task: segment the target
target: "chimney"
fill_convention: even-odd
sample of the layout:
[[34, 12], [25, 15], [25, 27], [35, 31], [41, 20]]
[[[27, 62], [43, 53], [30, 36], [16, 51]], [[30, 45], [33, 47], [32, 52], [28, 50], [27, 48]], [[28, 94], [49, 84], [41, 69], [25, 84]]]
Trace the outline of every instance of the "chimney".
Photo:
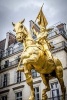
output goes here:
[[5, 47], [5, 51], [8, 47], [9, 39], [9, 32], [7, 32], [6, 34], [6, 38]]
[[59, 24], [57, 27], [59, 30], [64, 30], [66, 33], [66, 24], [64, 23]]

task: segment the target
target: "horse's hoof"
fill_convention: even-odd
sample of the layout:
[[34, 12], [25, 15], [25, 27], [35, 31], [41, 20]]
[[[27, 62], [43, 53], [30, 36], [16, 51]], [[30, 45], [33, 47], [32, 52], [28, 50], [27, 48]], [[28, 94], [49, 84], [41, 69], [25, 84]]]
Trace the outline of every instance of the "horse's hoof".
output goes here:
[[44, 89], [43, 89], [42, 94], [42, 100], [47, 100], [48, 96], [47, 98], [46, 90]]
[[42, 100], [47, 100], [48, 99], [47, 94], [46, 94], [42, 96]]
[[30, 100], [35, 100], [34, 96], [30, 96], [29, 99]]
[[34, 91], [31, 91], [31, 96], [30, 94], [29, 100], [35, 100], [34, 93]]
[[19, 67], [17, 67], [17, 71], [19, 71]]

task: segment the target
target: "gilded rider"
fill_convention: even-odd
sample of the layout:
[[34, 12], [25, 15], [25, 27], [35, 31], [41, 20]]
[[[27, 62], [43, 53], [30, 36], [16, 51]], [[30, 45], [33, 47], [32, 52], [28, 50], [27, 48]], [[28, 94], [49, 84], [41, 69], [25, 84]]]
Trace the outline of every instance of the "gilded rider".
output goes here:
[[38, 31], [37, 33], [33, 25], [32, 29], [33, 31], [33, 32], [37, 37], [37, 42], [43, 45], [45, 54], [47, 55], [47, 58], [48, 60], [53, 62], [52, 53], [51, 55], [50, 48], [54, 48], [55, 47], [51, 45], [47, 38], [48, 34], [49, 31], [53, 29], [46, 29], [46, 27], [48, 23], [42, 11], [42, 8], [41, 8], [39, 13], [35, 21], [38, 20], [38, 22], [37, 22], [40, 28], [40, 34], [38, 34]]

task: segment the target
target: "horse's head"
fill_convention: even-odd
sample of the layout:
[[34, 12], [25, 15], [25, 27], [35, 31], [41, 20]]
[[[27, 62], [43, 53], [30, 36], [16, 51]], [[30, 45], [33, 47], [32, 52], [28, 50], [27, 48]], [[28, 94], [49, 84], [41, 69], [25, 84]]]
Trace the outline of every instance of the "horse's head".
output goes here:
[[24, 40], [27, 35], [27, 31], [24, 25], [23, 26], [23, 21], [24, 23], [25, 19], [23, 20], [22, 21], [15, 24], [12, 22], [13, 27], [14, 25], [14, 30], [12, 30], [16, 32], [16, 37], [17, 41], [22, 42], [23, 42], [23, 38]]

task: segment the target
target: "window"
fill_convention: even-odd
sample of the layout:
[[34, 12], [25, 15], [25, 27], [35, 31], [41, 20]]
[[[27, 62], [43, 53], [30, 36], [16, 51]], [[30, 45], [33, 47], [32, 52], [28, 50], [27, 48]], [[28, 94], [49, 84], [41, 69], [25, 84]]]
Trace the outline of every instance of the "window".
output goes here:
[[20, 60], [20, 56], [18, 56], [15, 58], [18, 63]]
[[53, 82], [55, 83], [51, 83], [51, 94], [53, 99], [51, 100], [60, 100], [59, 97], [59, 93], [58, 82]]
[[7, 68], [9, 64], [9, 60], [7, 60], [6, 62], [5, 60], [5, 64], [4, 67]]
[[1, 69], [1, 64], [0, 66], [0, 71]]
[[0, 81], [0, 87], [5, 87], [9, 85], [10, 83], [10, 73], [4, 73], [6, 74], [2, 74], [0, 75], [0, 79], [1, 83]]
[[1, 100], [7, 100], [7, 95], [3, 96], [2, 95]]
[[35, 87], [37, 88], [34, 88], [35, 94], [35, 100], [39, 100], [39, 87]]
[[14, 83], [21, 83], [19, 82], [23, 81], [23, 72], [18, 71], [18, 73], [15, 69], [14, 74]]
[[16, 93], [15, 92], [16, 100], [22, 100], [22, 91]]
[[48, 37], [49, 38], [50, 38], [56, 35], [57, 34], [53, 31], [54, 32], [50, 31]]
[[7, 86], [7, 74], [4, 74], [4, 76], [3, 87]]
[[17, 72], [17, 83], [20, 82], [21, 82], [21, 72]]
[[31, 71], [32, 75], [33, 78], [37, 77], [37, 72], [34, 70]]

